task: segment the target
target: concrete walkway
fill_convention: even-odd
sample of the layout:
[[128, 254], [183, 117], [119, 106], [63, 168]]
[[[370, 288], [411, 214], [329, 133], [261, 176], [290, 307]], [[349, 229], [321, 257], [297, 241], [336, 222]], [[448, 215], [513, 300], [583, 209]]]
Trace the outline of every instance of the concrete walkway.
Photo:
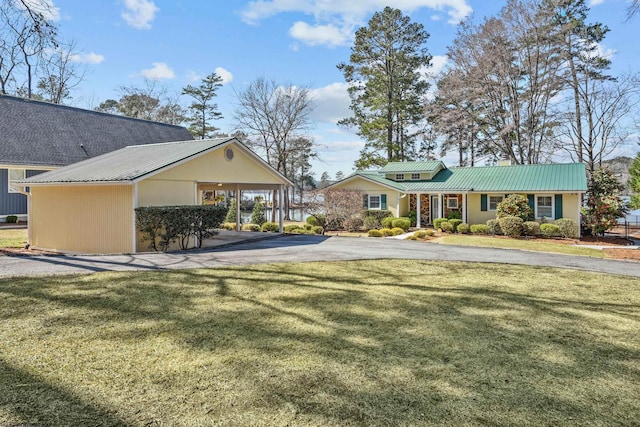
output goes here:
[[316, 236], [312, 235], [272, 235], [276, 238], [237, 242], [215, 248], [171, 253], [147, 253], [127, 255], [101, 255], [35, 256], [31, 257], [17, 256], [0, 256], [0, 277], [33, 275], [70, 274], [104, 271], [127, 271], [136, 270], [149, 271], [167, 269], [213, 268], [236, 265], [288, 262], [331, 261], [389, 258], [518, 264], [545, 267], [556, 267], [640, 277], [640, 262], [612, 260], [516, 250], [433, 244], [406, 240]]

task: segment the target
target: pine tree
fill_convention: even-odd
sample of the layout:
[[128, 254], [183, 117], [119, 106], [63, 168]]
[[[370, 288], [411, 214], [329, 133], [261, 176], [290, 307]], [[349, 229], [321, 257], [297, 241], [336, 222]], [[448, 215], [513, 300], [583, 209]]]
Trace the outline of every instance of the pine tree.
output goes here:
[[261, 225], [266, 222], [265, 212], [265, 208], [263, 203], [259, 200], [256, 200], [256, 202], [253, 209], [251, 219], [251, 223], [254, 224]]
[[219, 129], [209, 124], [210, 120], [217, 120], [222, 118], [222, 114], [217, 109], [217, 104], [211, 102], [216, 95], [216, 91], [222, 86], [222, 78], [214, 72], [202, 79], [201, 85], [197, 87], [189, 85], [183, 89], [182, 94], [191, 96], [194, 100], [188, 108], [192, 114], [188, 119], [190, 123], [189, 130], [194, 136], [203, 139], [210, 137], [212, 133]]

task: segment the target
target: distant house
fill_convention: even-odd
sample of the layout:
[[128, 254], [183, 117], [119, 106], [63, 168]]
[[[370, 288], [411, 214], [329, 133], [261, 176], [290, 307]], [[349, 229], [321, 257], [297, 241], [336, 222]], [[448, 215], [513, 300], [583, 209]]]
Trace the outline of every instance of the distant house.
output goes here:
[[[131, 146], [20, 181], [22, 188], [28, 188], [31, 210], [29, 214], [29, 242], [32, 247], [65, 252], [86, 253], [129, 253], [147, 250], [148, 245], [141, 242], [135, 224], [135, 208], [148, 206], [189, 205], [201, 204], [205, 193], [232, 191], [239, 195], [244, 191], [259, 190], [277, 191], [279, 196], [280, 232], [283, 228], [282, 213], [284, 189], [294, 184], [235, 138], [214, 139]], [[241, 197], [236, 197], [238, 211]], [[238, 215], [236, 227], [240, 227]]]
[[113, 115], [77, 108], [9, 96], [0, 96], [0, 220], [4, 220], [7, 215], [17, 215], [22, 219], [26, 219], [27, 211], [27, 197], [14, 185], [16, 181], [31, 177], [41, 173], [84, 160], [128, 146], [194, 139], [190, 133], [183, 127]]
[[496, 207], [508, 194], [517, 193], [526, 196], [537, 220], [569, 218], [579, 223], [581, 196], [587, 189], [585, 165], [579, 163], [447, 168], [441, 160], [420, 162], [391, 162], [379, 170], [357, 171], [343, 180], [327, 187], [360, 190], [363, 194], [364, 208], [375, 210], [389, 210], [395, 216], [405, 216], [411, 211], [416, 211], [419, 225], [432, 224], [434, 219], [446, 216], [455, 211], [465, 223], [482, 224], [496, 216]]

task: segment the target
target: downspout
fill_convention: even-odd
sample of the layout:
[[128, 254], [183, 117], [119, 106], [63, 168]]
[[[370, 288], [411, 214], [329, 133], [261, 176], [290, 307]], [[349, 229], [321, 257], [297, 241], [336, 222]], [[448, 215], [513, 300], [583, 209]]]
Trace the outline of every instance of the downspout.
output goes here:
[[[31, 247], [31, 194], [30, 190], [29, 192], [18, 190], [19, 193], [24, 195], [27, 196], [27, 247]], [[22, 187], [23, 189], [27, 187]]]
[[132, 204], [133, 208], [132, 219], [132, 253], [137, 253], [137, 239], [138, 241], [136, 222], [136, 213], [135, 209], [139, 207], [138, 204], [138, 185], [135, 181], [133, 184], [132, 197]]

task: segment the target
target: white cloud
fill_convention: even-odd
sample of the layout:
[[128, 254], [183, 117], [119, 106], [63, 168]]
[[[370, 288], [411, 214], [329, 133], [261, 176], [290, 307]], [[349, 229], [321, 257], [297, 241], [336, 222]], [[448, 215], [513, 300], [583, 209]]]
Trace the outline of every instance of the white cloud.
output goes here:
[[153, 67], [149, 69], [145, 69], [140, 72], [145, 78], [154, 79], [172, 79], [176, 76], [174, 72], [166, 63], [160, 62], [152, 63]]
[[347, 90], [348, 86], [346, 83], [334, 83], [324, 87], [310, 90], [311, 95], [315, 103], [315, 107], [312, 116], [316, 121], [335, 124], [341, 119], [351, 115], [351, 111], [349, 110], [350, 100]]
[[350, 39], [351, 29], [340, 29], [331, 24], [327, 25], [310, 25], [304, 22], [298, 21], [289, 29], [289, 34], [295, 39], [312, 46], [318, 45], [337, 46], [346, 44]]
[[59, 21], [61, 17], [59, 8], [55, 6], [52, 0], [24, 0], [24, 4], [22, 2], [18, 1], [16, 3], [19, 7], [24, 9], [24, 5], [25, 4], [32, 10], [36, 12], [41, 14], [47, 21], [51, 21], [55, 22]]
[[152, 0], [124, 0], [124, 4], [125, 10], [121, 14], [122, 17], [128, 25], [138, 29], [151, 29], [151, 22], [154, 20], [159, 9]]
[[93, 64], [99, 64], [104, 61], [104, 55], [98, 54], [92, 52], [87, 54], [82, 53], [78, 54], [71, 55], [71, 60], [74, 62]]
[[191, 71], [191, 70], [187, 72], [186, 79], [189, 83], [193, 83], [198, 82], [204, 77], [202, 75], [194, 71]]
[[[302, 13], [313, 17], [314, 23], [297, 22], [290, 28], [289, 33], [292, 37], [310, 45], [323, 45], [334, 46], [347, 44], [356, 28], [366, 23], [367, 17], [389, 5], [388, 0], [349, 1], [345, 0], [252, 0], [240, 12], [242, 20], [249, 24], [256, 24], [260, 21], [281, 13]], [[446, 13], [449, 17], [449, 23], [457, 24], [473, 11], [467, 0], [395, 0], [392, 5], [406, 13], [425, 8]]]
[[222, 78], [222, 84], [224, 85], [231, 82], [233, 79], [233, 74], [229, 71], [222, 67], [217, 67], [214, 71], [218, 76]]
[[606, 1], [604, 0], [591, 0], [589, 3], [589, 7], [596, 6], [604, 3]]

